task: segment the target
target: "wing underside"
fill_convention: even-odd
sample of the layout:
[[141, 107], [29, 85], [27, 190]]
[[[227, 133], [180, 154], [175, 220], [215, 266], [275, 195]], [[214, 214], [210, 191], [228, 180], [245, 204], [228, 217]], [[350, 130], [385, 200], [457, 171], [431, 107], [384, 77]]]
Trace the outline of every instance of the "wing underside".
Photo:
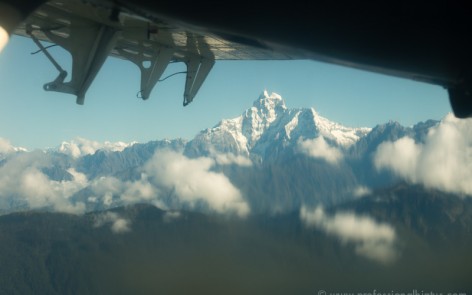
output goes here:
[[[44, 84], [44, 90], [61, 92], [76, 95], [78, 104], [83, 104], [86, 93], [108, 55], [130, 61], [139, 67], [141, 74], [140, 94], [143, 99], [148, 99], [153, 89], [160, 79], [169, 63], [182, 62], [187, 66], [183, 105], [186, 105], [192, 101], [208, 75], [216, 60], [283, 60], [294, 59], [289, 55], [271, 50], [261, 44], [244, 44], [244, 42], [235, 42], [207, 33], [200, 33], [196, 30], [173, 26], [161, 21], [152, 21], [125, 10], [102, 1], [100, 5], [74, 0], [47, 2], [26, 19], [16, 30], [15, 34], [31, 38], [59, 72], [55, 81]], [[69, 81], [65, 82], [68, 74], [48, 51], [45, 42], [61, 46], [72, 55], [72, 73]]]

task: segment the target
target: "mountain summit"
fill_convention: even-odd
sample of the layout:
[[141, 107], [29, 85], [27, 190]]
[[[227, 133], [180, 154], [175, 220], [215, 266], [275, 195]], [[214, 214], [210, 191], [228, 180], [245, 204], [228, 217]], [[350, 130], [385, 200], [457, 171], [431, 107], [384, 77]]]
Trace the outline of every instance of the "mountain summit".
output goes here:
[[281, 149], [279, 147], [295, 146], [300, 139], [310, 139], [323, 136], [330, 144], [344, 148], [351, 145], [370, 132], [371, 128], [350, 128], [331, 121], [321, 116], [312, 108], [305, 108], [291, 109], [287, 108], [282, 97], [276, 93], [270, 93], [265, 90], [254, 103], [252, 107], [244, 111], [242, 115], [235, 118], [223, 120], [213, 127], [202, 131], [187, 145], [187, 153], [191, 155], [204, 154], [209, 154], [216, 152], [231, 153], [245, 155], [256, 155], [264, 159], [269, 154], [277, 156], [270, 152]]
[[281, 96], [275, 93], [269, 94], [266, 89], [255, 102], [254, 100], [253, 107], [245, 111], [242, 116], [242, 134], [247, 138], [249, 147], [252, 147], [262, 135], [278, 117], [283, 116], [287, 109], [284, 101]]
[[265, 121], [270, 124], [272, 122], [276, 119], [278, 114], [283, 113], [287, 108], [285, 102], [279, 94], [275, 93], [269, 93], [265, 89], [264, 92], [260, 95], [258, 99], [253, 102], [253, 107], [247, 110], [246, 114], [250, 113], [250, 111], [255, 111], [259, 117]]

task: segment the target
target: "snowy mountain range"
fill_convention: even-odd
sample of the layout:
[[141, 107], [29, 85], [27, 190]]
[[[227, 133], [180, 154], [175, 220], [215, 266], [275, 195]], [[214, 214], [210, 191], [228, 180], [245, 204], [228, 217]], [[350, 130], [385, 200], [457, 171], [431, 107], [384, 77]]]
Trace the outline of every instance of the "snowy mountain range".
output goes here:
[[222, 153], [230, 153], [255, 157], [263, 158], [279, 156], [274, 152], [289, 146], [295, 146], [299, 140], [316, 138], [321, 136], [334, 145], [344, 148], [349, 147], [370, 132], [371, 128], [350, 128], [331, 121], [319, 115], [313, 108], [295, 109], [288, 109], [280, 95], [264, 91], [258, 99], [254, 102], [252, 107], [248, 109], [239, 117], [223, 120], [214, 127], [202, 131], [187, 145], [186, 152], [191, 155], [207, 155], [215, 152]]
[[[280, 95], [264, 91], [251, 107], [236, 118], [223, 120], [213, 127], [202, 131], [189, 141], [181, 139], [153, 141], [146, 143], [99, 143], [80, 138], [62, 144], [54, 149], [30, 152], [12, 147], [7, 140], [0, 140], [0, 213], [31, 208], [71, 212], [100, 210], [131, 203], [151, 203], [161, 208], [202, 210], [243, 215], [256, 212], [290, 212], [303, 206], [332, 205], [368, 194], [373, 190], [390, 186], [403, 181], [419, 184], [457, 194], [472, 195], [470, 184], [471, 166], [460, 169], [452, 164], [472, 163], [466, 151], [472, 151], [471, 120], [457, 120], [450, 114], [440, 122], [430, 120], [407, 128], [394, 121], [369, 128], [350, 128], [321, 117], [313, 108], [289, 109]], [[445, 150], [450, 157], [443, 156]]]

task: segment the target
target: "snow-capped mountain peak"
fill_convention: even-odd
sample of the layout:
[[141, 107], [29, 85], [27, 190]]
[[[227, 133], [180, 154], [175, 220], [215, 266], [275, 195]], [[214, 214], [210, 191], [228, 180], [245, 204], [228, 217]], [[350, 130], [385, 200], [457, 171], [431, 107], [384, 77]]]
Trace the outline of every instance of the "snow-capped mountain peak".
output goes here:
[[263, 92], [255, 102], [254, 100], [253, 106], [257, 109], [262, 113], [268, 114], [270, 113], [283, 111], [283, 110], [287, 109], [285, 103], [285, 102], [282, 97], [278, 94], [273, 92], [269, 94], [267, 90], [264, 90]]
[[266, 89], [253, 104], [251, 108], [246, 110], [242, 117], [242, 135], [247, 139], [247, 143], [251, 148], [272, 123], [279, 117], [286, 112], [287, 108], [284, 101], [280, 95], [276, 93], [269, 94]]
[[278, 94], [264, 91], [248, 110], [243, 112], [241, 116], [231, 119], [225, 119], [214, 127], [203, 131], [190, 142], [187, 151], [191, 154], [211, 153], [210, 151], [250, 155], [255, 153], [264, 158], [276, 151], [280, 151], [289, 146], [296, 146], [300, 138], [313, 138], [321, 136], [328, 140], [331, 144], [342, 147], [347, 147], [356, 142], [370, 131], [370, 128], [350, 128], [331, 121], [321, 116], [312, 108], [288, 109], [282, 97]]
[[324, 137], [332, 140], [338, 144], [338, 145], [346, 147], [351, 145], [358, 141], [362, 137], [371, 131], [371, 128], [364, 127], [358, 128], [353, 128], [344, 126], [338, 123], [332, 121], [320, 115], [312, 108], [313, 117], [320, 134]]

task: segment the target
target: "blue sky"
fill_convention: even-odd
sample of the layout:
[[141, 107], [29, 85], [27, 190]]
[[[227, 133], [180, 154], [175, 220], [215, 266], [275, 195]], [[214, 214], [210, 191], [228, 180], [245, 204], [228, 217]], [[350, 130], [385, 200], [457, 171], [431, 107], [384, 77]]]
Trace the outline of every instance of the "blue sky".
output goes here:
[[[75, 96], [44, 91], [42, 85], [53, 80], [58, 73], [43, 54], [30, 55], [38, 49], [30, 39], [14, 36], [0, 55], [0, 136], [10, 140], [13, 145], [31, 149], [57, 146], [63, 141], [79, 137], [100, 141], [131, 141], [146, 142], [151, 140], [180, 137], [190, 139], [203, 129], [214, 126], [220, 119], [236, 117], [249, 107], [264, 89], [281, 94], [289, 108], [314, 107], [322, 116], [351, 127], [371, 127], [394, 119], [407, 126], [428, 119], [442, 119], [450, 110], [446, 90], [437, 86], [311, 61], [218, 61], [192, 104], [184, 108], [182, 102], [185, 75], [179, 75], [158, 84], [146, 102], [135, 97], [139, 89], [140, 75], [138, 68], [130, 62], [113, 58], [109, 58], [88, 91], [84, 106], [75, 105]], [[59, 47], [54, 47], [49, 50], [66, 69], [70, 64], [67, 53]], [[183, 64], [172, 64], [164, 75], [184, 70]]]

